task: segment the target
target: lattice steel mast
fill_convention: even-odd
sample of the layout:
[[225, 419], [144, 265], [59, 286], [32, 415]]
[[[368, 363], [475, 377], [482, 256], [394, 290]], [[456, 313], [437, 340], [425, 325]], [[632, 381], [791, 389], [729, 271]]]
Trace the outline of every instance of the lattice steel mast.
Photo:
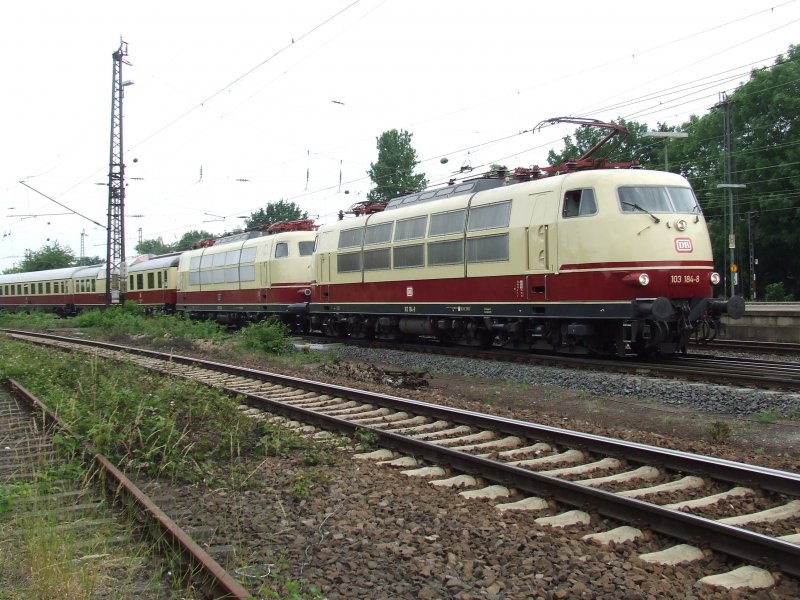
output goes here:
[[130, 65], [124, 58], [127, 54], [127, 43], [121, 40], [119, 49], [113, 53], [113, 76], [110, 155], [108, 190], [108, 229], [106, 275], [106, 305], [115, 304], [123, 301], [126, 285], [124, 222], [124, 206], [125, 192], [123, 150], [123, 92], [125, 84], [122, 78], [122, 63]]

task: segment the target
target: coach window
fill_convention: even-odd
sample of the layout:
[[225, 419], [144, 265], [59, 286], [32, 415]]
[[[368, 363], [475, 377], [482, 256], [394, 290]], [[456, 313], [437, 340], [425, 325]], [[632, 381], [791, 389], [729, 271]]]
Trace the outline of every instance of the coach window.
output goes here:
[[392, 235], [393, 222], [388, 222], [367, 226], [364, 238], [364, 245], [372, 245], [389, 243], [391, 241]]
[[39, 282], [37, 285], [37, 293], [40, 294], [40, 295], [44, 293], [43, 290], [43, 283]]
[[241, 251], [237, 249], [238, 250], [229, 251], [226, 253], [226, 257], [225, 262], [226, 266], [237, 265], [239, 264], [240, 260]]
[[131, 275], [129, 275], [129, 280], [128, 287], [130, 291], [133, 291], [135, 289], [134, 284], [134, 277], [131, 273]]
[[394, 234], [394, 242], [423, 238], [425, 234], [425, 230], [427, 223], [427, 216], [421, 216], [397, 221], [397, 223]]
[[256, 255], [256, 247], [249, 247], [245, 248], [241, 251], [241, 260], [240, 258], [241, 263], [245, 263], [254, 262]]
[[376, 270], [391, 269], [391, 257], [389, 248], [383, 249], [365, 250], [363, 259], [364, 261], [364, 270]]
[[284, 242], [276, 243], [274, 256], [276, 259], [281, 258], [288, 257], [289, 254], [288, 249], [288, 243]]
[[463, 251], [464, 247], [462, 238], [450, 241], [430, 243], [427, 245], [428, 259], [428, 265], [432, 266], [463, 263]]
[[92, 292], [96, 292], [96, 281], [97, 280], [93, 279], [91, 281], [91, 290]]
[[309, 256], [313, 255], [314, 248], [315, 244], [315, 241], [300, 241], [298, 245], [299, 251], [299, 256]]
[[[17, 295], [23, 295], [23, 286], [20, 284], [18, 284], [17, 287]], [[27, 284], [24, 289], [25, 289], [25, 294], [27, 294]]]
[[511, 200], [501, 202], [482, 206], [475, 207], [470, 210], [468, 224], [468, 231], [475, 231], [495, 228], [508, 227], [509, 223], [511, 206]]
[[356, 252], [352, 253], [337, 254], [337, 270], [339, 273], [350, 272], [356, 272], [361, 270], [361, 252]]
[[497, 235], [477, 237], [467, 239], [467, 262], [472, 263], [503, 261], [507, 261], [509, 257], [509, 243], [508, 234]]
[[361, 246], [363, 238], [364, 229], [360, 227], [339, 231], [338, 249], [349, 248]]
[[162, 271], [158, 271], [157, 274], [157, 286], [159, 289], [162, 288]]
[[142, 273], [140, 273], [136, 275], [137, 283], [137, 289], [142, 290], [144, 287], [144, 278]]
[[578, 189], [565, 192], [562, 216], [565, 218], [590, 215], [597, 213], [597, 206], [594, 191], [591, 189]]
[[421, 244], [413, 244], [411, 245], [397, 246], [393, 248], [393, 259], [395, 268], [403, 268], [420, 267], [424, 266], [424, 246]]
[[147, 289], [151, 289], [155, 288], [155, 273], [151, 272], [147, 272]]
[[50, 294], [51, 292], [51, 286], [50, 282], [46, 282], [45, 285], [45, 292], [46, 294]]
[[462, 233], [464, 228], [465, 210], [462, 209], [443, 213], [431, 214], [429, 236], [431, 237], [458, 233]]

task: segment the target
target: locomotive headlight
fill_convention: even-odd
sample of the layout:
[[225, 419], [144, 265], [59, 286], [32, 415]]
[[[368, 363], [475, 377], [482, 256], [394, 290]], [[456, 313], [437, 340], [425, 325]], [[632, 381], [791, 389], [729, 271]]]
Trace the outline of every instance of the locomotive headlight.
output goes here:
[[712, 272], [709, 277], [710, 281], [713, 285], [716, 285], [720, 283], [721, 279], [720, 275], [716, 272]]
[[686, 230], [687, 226], [687, 222], [684, 219], [680, 219], [675, 222], [675, 227], [678, 231], [682, 232]]
[[622, 278], [623, 282], [630, 287], [644, 287], [648, 285], [650, 281], [650, 276], [646, 273], [629, 273]]

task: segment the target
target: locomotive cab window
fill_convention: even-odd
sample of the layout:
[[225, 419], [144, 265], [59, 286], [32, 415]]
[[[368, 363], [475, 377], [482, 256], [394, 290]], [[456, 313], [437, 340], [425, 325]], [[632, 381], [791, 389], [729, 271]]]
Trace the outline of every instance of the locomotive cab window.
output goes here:
[[274, 258], [281, 258], [288, 257], [289, 253], [288, 248], [288, 243], [284, 242], [280, 242], [276, 244], [275, 249]]
[[309, 256], [313, 255], [315, 245], [315, 241], [300, 241], [298, 245], [299, 250], [299, 254], [301, 257], [305, 256]]
[[595, 195], [593, 189], [586, 189], [570, 190], [565, 193], [562, 214], [564, 218], [592, 215], [597, 213], [597, 205]]
[[625, 187], [620, 187], [618, 191], [619, 201], [622, 212], [629, 213], [640, 212], [663, 213], [672, 211], [669, 196], [665, 187], [661, 186], [629, 186]]

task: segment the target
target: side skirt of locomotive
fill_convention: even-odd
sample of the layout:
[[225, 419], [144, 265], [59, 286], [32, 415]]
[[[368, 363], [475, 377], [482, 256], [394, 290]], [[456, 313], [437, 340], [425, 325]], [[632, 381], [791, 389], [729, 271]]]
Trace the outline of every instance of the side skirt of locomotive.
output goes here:
[[442, 342], [486, 348], [496, 346], [519, 349], [622, 356], [632, 353], [640, 355], [669, 354], [684, 351], [693, 336], [702, 341], [709, 341], [715, 337], [720, 327], [719, 315], [728, 312], [735, 318], [744, 312], [744, 304], [739, 297], [728, 301], [710, 299], [672, 300], [665, 298], [650, 298], [617, 303], [484, 304], [352, 304], [290, 305], [289, 310], [296, 313], [307, 312], [307, 328], [330, 336], [369, 339], [404, 340], [419, 338], [437, 339]]

